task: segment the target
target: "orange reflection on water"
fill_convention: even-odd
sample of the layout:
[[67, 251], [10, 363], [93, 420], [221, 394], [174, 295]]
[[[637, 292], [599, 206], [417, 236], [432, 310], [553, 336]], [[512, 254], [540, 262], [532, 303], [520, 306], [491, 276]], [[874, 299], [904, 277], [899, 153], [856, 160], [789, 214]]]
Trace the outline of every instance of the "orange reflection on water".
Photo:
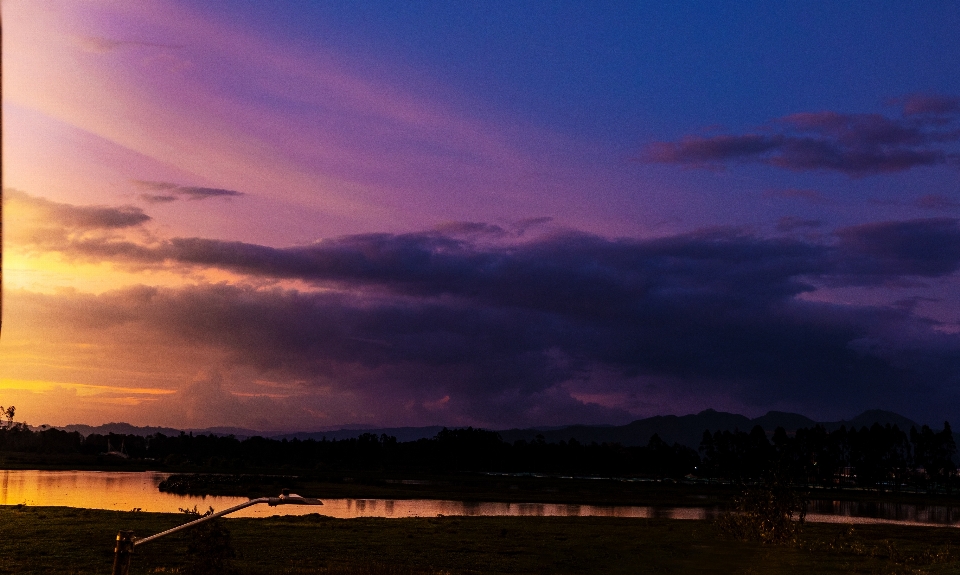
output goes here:
[[[39, 471], [35, 470], [0, 470], [0, 505], [58, 506], [129, 511], [135, 508], [140, 508], [145, 511], [163, 511], [176, 512], [182, 507], [197, 505], [202, 508], [208, 498], [198, 497], [183, 497], [159, 492], [157, 485], [169, 474], [148, 472]], [[244, 498], [227, 498], [240, 501]]]
[[[188, 496], [159, 492], [158, 485], [168, 474], [156, 472], [123, 472], [0, 470], [0, 505], [60, 506], [127, 511], [138, 508], [147, 512], [177, 512], [181, 509], [223, 510], [246, 501], [244, 497]], [[277, 515], [303, 515], [315, 513], [337, 518], [375, 517], [390, 518], [456, 516], [614, 517], [701, 520], [715, 517], [718, 510], [700, 507], [676, 508], [632, 506], [603, 506], [568, 504], [474, 502], [432, 500], [325, 499], [323, 493], [306, 493], [300, 495], [322, 498], [324, 506], [253, 506], [235, 513], [230, 517], [267, 517]], [[879, 523], [903, 525], [960, 525], [960, 508], [896, 504], [867, 504], [855, 502], [813, 501], [806, 517], [807, 522], [850, 523]]]
[[[201, 512], [210, 506], [219, 511], [248, 500], [242, 497], [188, 496], [160, 492], [157, 486], [168, 474], [156, 472], [119, 472], [2, 470], [0, 474], [0, 505], [60, 506], [128, 511], [137, 508], [149, 512], [177, 512], [181, 509], [197, 507]], [[391, 518], [453, 516], [562, 516], [647, 517], [666, 517], [663, 510], [646, 507], [573, 505], [565, 504], [467, 502], [443, 500], [324, 499], [323, 507], [293, 506], [270, 507], [266, 505], [249, 507], [230, 516], [237, 517], [264, 517], [276, 515], [300, 515], [316, 513], [338, 518], [373, 517]], [[321, 493], [305, 493], [302, 495], [323, 497]]]

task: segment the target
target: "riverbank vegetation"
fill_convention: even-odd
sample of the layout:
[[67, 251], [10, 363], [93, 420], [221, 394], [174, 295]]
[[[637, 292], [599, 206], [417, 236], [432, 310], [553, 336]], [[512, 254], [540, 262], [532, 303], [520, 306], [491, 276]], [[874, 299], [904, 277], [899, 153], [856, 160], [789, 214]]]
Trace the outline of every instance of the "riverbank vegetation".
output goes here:
[[[409, 519], [336, 519], [312, 515], [258, 519], [231, 519], [224, 521], [236, 556], [230, 562], [239, 574], [396, 575], [552, 573], [556, 574], [631, 573], [796, 574], [946, 574], [960, 571], [960, 549], [956, 545], [956, 529], [870, 525], [857, 527], [808, 523], [797, 541], [783, 546], [740, 541], [725, 535], [713, 522], [651, 519], [534, 517], [453, 517]], [[0, 574], [78, 575], [110, 572], [116, 531], [129, 528], [142, 537], [184, 522], [184, 514], [158, 514], [41, 507], [0, 506]], [[194, 536], [188, 531], [137, 548], [131, 573], [186, 573], [197, 558], [190, 551]]]

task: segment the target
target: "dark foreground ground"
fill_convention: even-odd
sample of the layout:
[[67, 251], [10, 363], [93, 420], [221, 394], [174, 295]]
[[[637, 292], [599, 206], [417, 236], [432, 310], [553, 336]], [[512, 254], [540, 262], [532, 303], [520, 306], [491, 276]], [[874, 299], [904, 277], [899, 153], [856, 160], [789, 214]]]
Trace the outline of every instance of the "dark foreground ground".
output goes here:
[[[233, 563], [241, 574], [326, 574], [382, 575], [555, 573], [559, 574], [634, 573], [797, 574], [935, 574], [960, 573], [960, 529], [872, 526], [807, 525], [798, 544], [771, 546], [727, 540], [710, 522], [603, 518], [507, 517], [337, 520], [315, 515], [264, 519], [227, 519], [237, 557]], [[119, 528], [132, 529], [142, 537], [184, 522], [185, 515], [80, 510], [67, 508], [0, 506], [0, 574], [110, 574], [113, 540]], [[132, 573], [184, 573], [192, 559], [186, 551], [190, 532], [144, 545], [134, 557]]]

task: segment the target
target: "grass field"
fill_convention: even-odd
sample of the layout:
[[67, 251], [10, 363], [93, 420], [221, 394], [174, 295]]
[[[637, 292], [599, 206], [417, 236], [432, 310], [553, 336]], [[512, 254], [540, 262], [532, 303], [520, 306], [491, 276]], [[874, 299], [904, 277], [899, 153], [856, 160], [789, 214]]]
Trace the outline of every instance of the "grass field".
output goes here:
[[[455, 517], [411, 519], [333, 519], [315, 516], [226, 520], [237, 556], [233, 562], [239, 573], [253, 575], [280, 573], [344, 575], [501, 574], [540, 573], [577, 574], [595, 573], [833, 574], [960, 573], [960, 529], [872, 526], [807, 525], [798, 544], [779, 547], [728, 540], [710, 522], [605, 518]], [[143, 537], [185, 522], [185, 515], [101, 511], [64, 508], [0, 506], [0, 574], [110, 574], [114, 536], [121, 527]], [[192, 560], [186, 552], [191, 532], [155, 541], [137, 549], [131, 573], [182, 573]]]

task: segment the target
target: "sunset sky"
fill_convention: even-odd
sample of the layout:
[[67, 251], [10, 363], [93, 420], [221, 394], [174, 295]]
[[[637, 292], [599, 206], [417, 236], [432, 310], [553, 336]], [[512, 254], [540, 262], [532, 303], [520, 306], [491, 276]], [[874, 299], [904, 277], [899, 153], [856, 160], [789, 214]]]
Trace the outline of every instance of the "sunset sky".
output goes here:
[[929, 424], [960, 423], [960, 8], [957, 2], [527, 2], [3, 0], [4, 305], [0, 355], [0, 405], [16, 404], [18, 419], [33, 424], [124, 422], [182, 427], [235, 426], [264, 430], [314, 430], [349, 424], [515, 426], [610, 423], [712, 408], [755, 416], [777, 409], [832, 421], [881, 407]]

